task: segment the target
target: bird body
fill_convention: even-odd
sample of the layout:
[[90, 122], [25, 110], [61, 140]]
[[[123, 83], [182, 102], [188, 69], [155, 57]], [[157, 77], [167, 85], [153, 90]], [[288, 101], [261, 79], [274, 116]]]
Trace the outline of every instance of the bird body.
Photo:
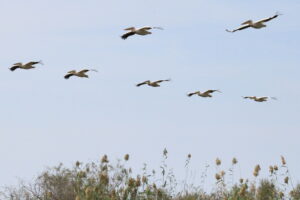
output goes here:
[[264, 102], [270, 99], [277, 100], [275, 97], [268, 97], [266, 96], [262, 97], [250, 96], [246, 96], [242, 98], [246, 99], [250, 99], [253, 100], [257, 102]]
[[151, 27], [147, 26], [145, 27], [144, 27], [137, 29], [134, 27], [130, 27], [123, 30], [129, 31], [128, 32], [122, 35], [121, 38], [125, 40], [126, 39], [131, 36], [135, 35], [135, 34], [143, 36], [145, 35], [152, 34], [150, 31], [152, 29], [163, 29], [159, 27]]
[[19, 68], [20, 69], [24, 69], [26, 70], [35, 68], [34, 64], [35, 65], [38, 64], [42, 64], [42, 61], [32, 61], [25, 64], [22, 64], [21, 62], [13, 64], [13, 66], [9, 69], [12, 71], [13, 71]]
[[86, 73], [89, 71], [93, 71], [98, 72], [95, 70], [89, 69], [85, 69], [77, 72], [76, 70], [72, 70], [68, 72], [67, 73], [64, 77], [65, 79], [69, 79], [71, 76], [75, 76], [83, 78], [88, 78], [88, 75]]
[[188, 97], [190, 97], [194, 95], [197, 95], [201, 97], [207, 97], [211, 98], [213, 96], [211, 94], [215, 92], [222, 92], [218, 90], [208, 90], [204, 92], [202, 92], [198, 91], [187, 94]]
[[254, 22], [251, 20], [249, 20], [241, 24], [242, 26], [236, 29], [232, 30], [230, 30], [226, 29], [227, 32], [233, 32], [231, 33], [238, 31], [248, 28], [253, 28], [258, 29], [266, 27], [266, 25], [264, 23], [272, 20], [276, 18], [281, 14], [277, 13], [274, 16], [267, 18]]
[[167, 80], [160, 80], [152, 82], [149, 80], [143, 82], [136, 85], [137, 87], [147, 84], [148, 86], [155, 87], [160, 87], [160, 83], [168, 81], [170, 81], [170, 79], [165, 79]]

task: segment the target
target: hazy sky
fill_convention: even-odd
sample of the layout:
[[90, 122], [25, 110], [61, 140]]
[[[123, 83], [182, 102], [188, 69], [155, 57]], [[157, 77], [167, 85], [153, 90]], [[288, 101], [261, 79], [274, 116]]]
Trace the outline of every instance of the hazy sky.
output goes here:
[[[0, 5], [0, 51], [0, 85], [1, 101], [0, 156], [1, 160], [0, 185], [17, 183], [17, 178], [31, 179], [48, 166], [54, 166], [61, 162], [69, 166], [76, 161], [96, 161], [105, 153], [113, 160], [127, 153], [131, 155], [130, 164], [139, 170], [145, 162], [156, 168], [159, 164], [164, 146], [170, 151], [170, 165], [182, 176], [185, 156], [191, 152], [193, 166], [200, 171], [206, 163], [212, 163], [216, 157], [220, 157], [228, 168], [232, 157], [237, 157], [241, 165], [241, 175], [246, 176], [251, 173], [255, 164], [260, 163], [265, 174], [270, 164], [279, 164], [281, 154], [286, 157], [294, 182], [300, 179], [299, 165], [300, 157], [299, 138], [300, 93], [299, 64], [300, 0], [254, 0], [250, 1], [230, 0], [190, 0], [186, 1], [170, 0], [112, 0], [108, 1], [98, 0], [81, 1], [77, 0], [1, 0]], [[259, 30], [250, 29], [232, 34], [225, 32], [226, 28], [235, 28], [248, 19], [256, 20], [274, 15], [277, 10], [283, 15], [268, 23], [266, 28]], [[120, 37], [127, 26], [162, 26], [165, 30], [154, 30], [152, 35], [131, 37], [124, 41]], [[42, 59], [45, 65], [32, 70], [11, 72], [7, 69], [15, 62], [25, 62]], [[90, 79], [72, 78], [68, 81], [62, 78], [69, 69], [96, 68], [100, 73], [89, 72]], [[218, 88], [224, 93], [217, 93], [210, 99], [185, 97], [187, 92]], [[139, 81], [171, 78], [172, 82], [164, 83], [161, 88], [134, 87]], [[244, 95], [275, 96], [280, 100], [261, 103], [241, 99]]]

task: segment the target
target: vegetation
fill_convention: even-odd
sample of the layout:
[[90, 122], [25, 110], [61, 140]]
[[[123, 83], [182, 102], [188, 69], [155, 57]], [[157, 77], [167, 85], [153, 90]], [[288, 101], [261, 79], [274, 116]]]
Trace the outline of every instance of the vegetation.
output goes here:
[[[214, 189], [210, 193], [205, 192], [203, 188], [189, 185], [185, 179], [182, 184], [183, 189], [178, 189], [178, 184], [172, 170], [168, 168], [166, 161], [168, 157], [168, 153], [166, 149], [163, 152], [162, 162], [159, 172], [153, 170], [149, 172], [145, 164], [140, 174], [134, 174], [130, 167], [126, 166], [130, 156], [127, 154], [113, 166], [105, 155], [101, 158], [100, 162], [84, 164], [80, 162], [76, 162], [72, 168], [67, 168], [62, 165], [48, 169], [39, 175], [33, 183], [22, 183], [18, 186], [5, 188], [0, 194], [0, 199], [19, 200], [280, 200], [285, 199], [300, 200], [300, 185], [293, 186], [287, 165], [284, 157], [281, 157], [281, 166], [274, 165], [269, 167], [270, 175], [268, 179], [258, 179], [261, 168], [260, 165], [256, 165], [253, 172], [253, 179], [249, 180], [240, 179], [238, 183], [234, 183], [226, 180], [233, 180], [234, 170], [239, 161], [235, 158], [232, 159], [232, 165], [228, 171], [220, 170], [222, 162], [218, 157], [215, 162], [216, 168], [215, 181], [216, 181]], [[201, 184], [205, 184], [205, 180], [209, 166], [208, 165], [201, 175]], [[185, 167], [188, 175], [189, 165], [192, 156], [189, 154], [186, 159]]]

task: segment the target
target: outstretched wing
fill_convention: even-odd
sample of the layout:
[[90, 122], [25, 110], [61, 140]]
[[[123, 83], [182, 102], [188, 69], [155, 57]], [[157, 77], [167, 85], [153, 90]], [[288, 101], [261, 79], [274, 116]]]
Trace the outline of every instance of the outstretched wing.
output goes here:
[[141, 83], [138, 83], [136, 86], [138, 87], [148, 83], [150, 81], [148, 80]]
[[249, 23], [248, 25], [245, 25], [233, 30], [230, 30], [226, 29], [227, 32], [231, 32], [231, 33], [245, 29], [250, 27]]
[[274, 16], [260, 20], [259, 22], [258, 20], [258, 23], [262, 23], [270, 21], [278, 17], [279, 15], [277, 12]]
[[135, 35], [135, 32], [131, 31], [132, 32], [128, 32], [122, 35], [121, 38], [124, 39], [124, 40], [133, 35]]

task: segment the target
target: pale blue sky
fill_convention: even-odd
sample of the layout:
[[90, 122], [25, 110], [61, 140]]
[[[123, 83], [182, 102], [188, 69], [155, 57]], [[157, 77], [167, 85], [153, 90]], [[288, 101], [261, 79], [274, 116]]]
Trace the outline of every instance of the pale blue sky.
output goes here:
[[[131, 154], [131, 165], [139, 169], [145, 161], [152, 166], [158, 166], [163, 148], [168, 148], [170, 155], [170, 165], [174, 167], [178, 176], [182, 176], [185, 157], [190, 152], [193, 156], [193, 163], [195, 170], [199, 165], [199, 170], [207, 163], [213, 162], [216, 157], [226, 160], [227, 168], [232, 157], [236, 156], [240, 160], [242, 176], [250, 175], [255, 164], [260, 163], [265, 173], [270, 164], [278, 163], [281, 155], [285, 155], [295, 180], [300, 180], [299, 165], [300, 157], [299, 138], [300, 88], [299, 69], [300, 0], [260, 0], [244, 1], [194, 0], [184, 1], [158, 0], [144, 1], [138, 0], [116, 1], [91, 0], [87, 1], [69, 0], [1, 0], [0, 5], [1, 42], [0, 49], [0, 82], [1, 102], [0, 154], [1, 160], [0, 185], [16, 183], [17, 178], [30, 179], [48, 166], [53, 166], [61, 162], [69, 165], [77, 160], [86, 161], [95, 161], [105, 152], [112, 159], [123, 157], [125, 153]], [[249, 19], [255, 20], [271, 16], [277, 11], [285, 14], [267, 24], [267, 28], [259, 30], [250, 29], [232, 34], [225, 32], [226, 28], [235, 28], [242, 22]], [[127, 26], [164, 26], [164, 31], [154, 30], [152, 35], [142, 37], [136, 36], [124, 41], [119, 37]], [[88, 68], [97, 68], [100, 73], [89, 73], [90, 79], [63, 79], [63, 74], [71, 69]], [[42, 59], [45, 65], [29, 71], [18, 70], [11, 72], [7, 69], [15, 62], [24, 62]], [[220, 89], [223, 93], [214, 95], [213, 99], [189, 98], [185, 96], [187, 92], [207, 89]], [[162, 88], [135, 87], [136, 83], [149, 79], [153, 80], [171, 78], [172, 82], [162, 84]], [[253, 102], [241, 99], [242, 95], [275, 96], [280, 100], [263, 103]]]

